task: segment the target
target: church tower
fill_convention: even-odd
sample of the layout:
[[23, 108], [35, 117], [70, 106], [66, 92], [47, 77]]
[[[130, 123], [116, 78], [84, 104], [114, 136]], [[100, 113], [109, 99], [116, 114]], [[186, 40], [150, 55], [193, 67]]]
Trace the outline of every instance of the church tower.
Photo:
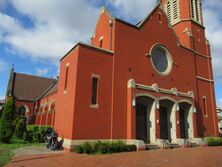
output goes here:
[[[209, 42], [205, 36], [205, 28], [203, 24], [202, 9], [202, 0], [161, 0], [161, 6], [164, 10], [168, 18], [170, 26], [173, 28], [179, 40], [181, 46], [193, 52], [195, 64], [195, 68], [193, 69], [196, 72], [197, 98], [196, 104], [198, 117], [201, 118], [202, 123], [199, 123], [198, 129], [203, 129], [206, 127], [212, 126], [210, 131], [200, 131], [197, 133], [201, 136], [211, 135], [218, 136], [217, 125], [216, 104], [214, 88], [214, 82], [212, 66], [212, 61], [210, 47]], [[210, 121], [213, 120], [213, 123]]]
[[176, 33], [182, 46], [184, 46], [190, 49], [192, 49], [199, 52], [203, 54], [206, 54], [206, 43], [205, 32], [205, 28], [203, 25], [202, 8], [202, 4], [201, 0], [162, 0], [162, 6], [168, 18], [170, 24]]

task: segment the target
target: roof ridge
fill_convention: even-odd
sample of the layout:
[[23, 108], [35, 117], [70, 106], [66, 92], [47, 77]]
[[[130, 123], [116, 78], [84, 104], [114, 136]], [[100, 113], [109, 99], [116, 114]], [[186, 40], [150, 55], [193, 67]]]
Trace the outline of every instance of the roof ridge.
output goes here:
[[16, 74], [24, 75], [32, 77], [41, 78], [52, 80], [58, 80], [56, 78], [52, 78], [41, 76], [30, 74], [25, 73], [13, 72]]

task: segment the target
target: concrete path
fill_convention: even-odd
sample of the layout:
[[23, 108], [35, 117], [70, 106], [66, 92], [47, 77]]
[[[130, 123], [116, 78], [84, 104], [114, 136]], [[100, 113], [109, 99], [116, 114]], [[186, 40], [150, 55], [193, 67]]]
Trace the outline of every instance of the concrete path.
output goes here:
[[21, 156], [14, 159], [8, 166], [13, 167], [66, 167], [218, 167], [222, 166], [222, 147], [197, 147], [195, 148], [182, 148], [163, 150], [162, 149], [151, 151], [145, 151], [128, 153], [124, 153], [105, 155], [84, 155], [72, 153], [48, 154], [37, 155]]
[[25, 156], [39, 154], [37, 155], [42, 154], [46, 154], [61, 153], [65, 151], [53, 151], [49, 149], [48, 149], [44, 146], [30, 146], [28, 147], [24, 147], [17, 149], [13, 151], [16, 157], [20, 157]]

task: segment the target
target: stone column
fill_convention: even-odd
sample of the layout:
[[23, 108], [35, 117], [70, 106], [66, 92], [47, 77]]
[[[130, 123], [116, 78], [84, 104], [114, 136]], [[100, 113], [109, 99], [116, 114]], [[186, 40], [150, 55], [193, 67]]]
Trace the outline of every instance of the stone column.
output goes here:
[[192, 138], [198, 138], [197, 131], [197, 116], [196, 109], [193, 105], [190, 112], [192, 113], [190, 113], [192, 117], [191, 121], [192, 120], [191, 124], [190, 122], [189, 124], [189, 137]]
[[171, 130], [171, 138], [173, 142], [176, 142], [177, 137], [176, 130], [177, 132], [176, 128], [177, 124], [176, 126], [176, 114], [178, 110], [179, 112], [179, 107], [178, 103], [175, 103], [173, 107], [171, 112], [170, 121], [172, 125]]
[[176, 111], [176, 134], [177, 138], [181, 138], [180, 129], [180, 116], [179, 118], [180, 111]]
[[155, 117], [155, 121], [156, 129], [155, 127], [156, 131], [156, 139], [160, 139], [161, 135], [160, 137], [160, 115], [159, 102], [156, 107]]

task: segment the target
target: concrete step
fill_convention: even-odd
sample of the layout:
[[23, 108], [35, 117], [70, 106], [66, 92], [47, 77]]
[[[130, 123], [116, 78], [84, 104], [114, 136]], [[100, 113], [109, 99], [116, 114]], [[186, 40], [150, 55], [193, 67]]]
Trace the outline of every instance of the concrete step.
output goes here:
[[192, 147], [190, 148], [195, 147], [199, 147], [200, 145], [194, 142], [189, 142], [191, 143], [187, 143], [183, 146], [188, 147]]
[[183, 147], [179, 144], [177, 143], [171, 143], [168, 141], [166, 141], [164, 145], [164, 149], [171, 149]]
[[159, 149], [161, 148], [157, 145], [153, 144], [146, 144], [146, 150], [154, 150]]

